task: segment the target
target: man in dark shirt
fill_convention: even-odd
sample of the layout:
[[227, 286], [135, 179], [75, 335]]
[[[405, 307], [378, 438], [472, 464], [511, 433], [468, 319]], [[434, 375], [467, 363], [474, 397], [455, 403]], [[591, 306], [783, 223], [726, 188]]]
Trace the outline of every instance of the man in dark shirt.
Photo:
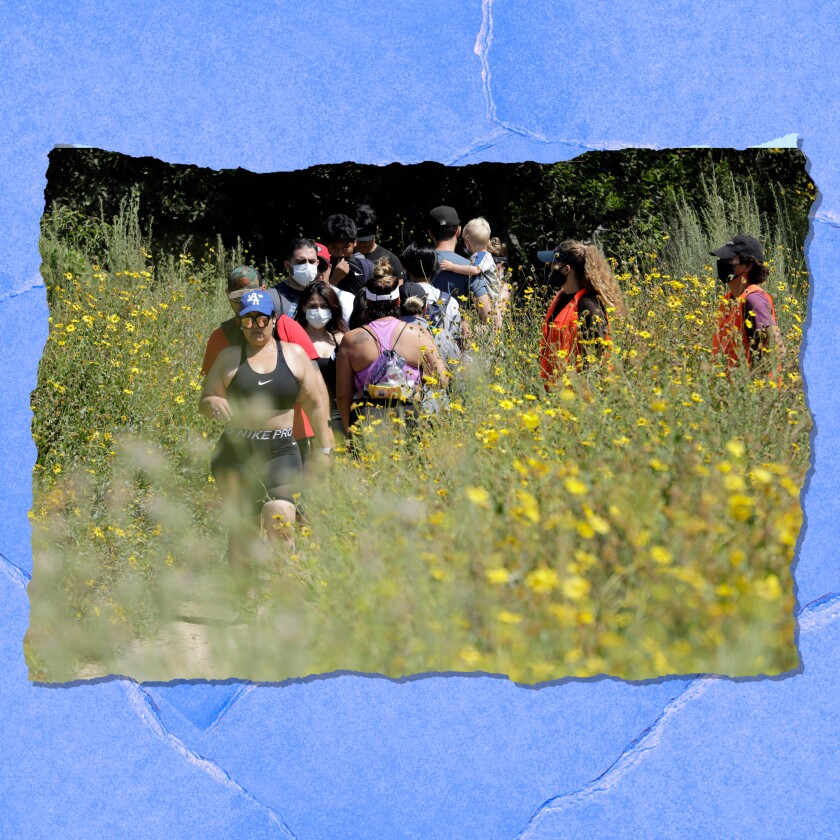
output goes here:
[[316, 244], [314, 240], [307, 238], [296, 238], [289, 245], [283, 265], [288, 275], [271, 289], [279, 295], [280, 301], [280, 307], [278, 311], [294, 319], [297, 311], [299, 299], [308, 285], [316, 279], [319, 270]]
[[[470, 261], [454, 252], [461, 230], [460, 221], [454, 208], [447, 206], [439, 206], [430, 211], [428, 219], [428, 232], [440, 260], [447, 260], [458, 265], [468, 265]], [[432, 281], [433, 286], [443, 292], [456, 295], [463, 302], [471, 298], [477, 310], [480, 321], [487, 323], [492, 315], [492, 302], [484, 280], [480, 274], [471, 277], [441, 270]]]
[[376, 238], [379, 232], [377, 216], [373, 208], [365, 204], [359, 204], [355, 212], [355, 221], [357, 229], [356, 244], [356, 252], [364, 256], [371, 261], [374, 265], [383, 257], [387, 258], [394, 272], [397, 279], [405, 279], [405, 271], [398, 257], [390, 251], [377, 243]]
[[325, 230], [323, 240], [329, 251], [332, 265], [331, 284], [354, 295], [364, 288], [372, 273], [373, 265], [364, 255], [355, 253], [357, 231], [355, 222], [344, 214], [335, 214], [328, 217], [325, 222]]

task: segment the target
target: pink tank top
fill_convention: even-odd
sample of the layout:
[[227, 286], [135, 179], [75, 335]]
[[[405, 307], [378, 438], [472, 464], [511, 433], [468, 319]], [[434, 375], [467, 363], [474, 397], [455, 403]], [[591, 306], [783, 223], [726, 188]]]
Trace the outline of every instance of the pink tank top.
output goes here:
[[[397, 327], [406, 327], [405, 323], [393, 317], [388, 317], [375, 320], [364, 326], [375, 335], [381, 350], [392, 349], [392, 340], [397, 340], [401, 332], [394, 339], [393, 335]], [[363, 392], [369, 381], [371, 370], [378, 360], [378, 356], [373, 362], [362, 370], [354, 373], [354, 381], [357, 394]], [[406, 362], [403, 370], [406, 378], [410, 383], [415, 384], [420, 380], [420, 370]]]

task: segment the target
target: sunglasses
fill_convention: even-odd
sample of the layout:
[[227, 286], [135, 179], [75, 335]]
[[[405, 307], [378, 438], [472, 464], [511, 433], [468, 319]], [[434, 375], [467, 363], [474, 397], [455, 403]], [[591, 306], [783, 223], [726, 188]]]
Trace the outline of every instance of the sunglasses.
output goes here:
[[271, 321], [271, 316], [264, 315], [260, 315], [255, 317], [251, 316], [245, 316], [240, 318], [242, 327], [246, 328], [250, 328], [256, 325], [259, 328], [265, 328]]

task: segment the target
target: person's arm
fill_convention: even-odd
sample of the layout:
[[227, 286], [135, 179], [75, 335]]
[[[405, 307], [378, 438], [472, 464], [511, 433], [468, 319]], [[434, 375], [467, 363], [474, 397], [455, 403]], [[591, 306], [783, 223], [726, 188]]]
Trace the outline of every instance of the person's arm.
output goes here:
[[201, 373], [205, 378], [219, 354], [225, 347], [230, 346], [221, 328], [216, 328], [211, 334], [207, 343], [201, 367]]
[[[350, 362], [348, 348], [353, 338], [348, 340], [347, 336], [352, 334], [347, 333], [338, 348], [336, 358], [336, 403], [346, 432], [350, 431], [350, 417], [354, 387], [354, 374]], [[359, 331], [364, 335], [364, 331]]]
[[439, 354], [433, 338], [427, 330], [421, 326], [414, 324], [409, 326], [419, 333], [419, 358], [421, 371], [426, 376], [436, 377], [443, 389], [449, 384], [450, 374]]
[[313, 367], [303, 349], [296, 344], [286, 343], [282, 349], [293, 373], [298, 381], [300, 388], [298, 399], [310, 419], [318, 447], [331, 450], [335, 445], [332, 431], [329, 425], [329, 399], [323, 378]]
[[773, 324], [764, 331], [763, 341], [767, 352], [778, 357], [782, 357], [786, 355], [786, 349], [781, 332], [777, 325]]
[[481, 270], [478, 265], [464, 264], [457, 264], [445, 259], [440, 261], [440, 269], [443, 271], [449, 271], [456, 274], [473, 277], [481, 274]]
[[482, 323], [488, 323], [493, 315], [493, 308], [492, 301], [489, 295], [486, 293], [479, 295], [474, 295], [473, 300], [475, 306], [478, 313], [479, 319]]
[[607, 323], [606, 316], [600, 303], [585, 296], [580, 303], [579, 320], [582, 340], [589, 346], [594, 347], [595, 353], [600, 356], [603, 351], [606, 338], [606, 327]]
[[493, 315], [494, 325], [498, 330], [502, 328], [504, 317], [510, 298], [510, 286], [506, 281], [502, 280], [500, 284], [498, 297], [495, 302]]
[[781, 357], [785, 355], [786, 351], [781, 333], [775, 321], [769, 301], [764, 294], [754, 293], [747, 296], [745, 304], [746, 317], [754, 323], [753, 345], [760, 357], [770, 356]]
[[232, 417], [231, 409], [226, 397], [226, 387], [224, 381], [224, 372], [234, 364], [239, 354], [239, 348], [228, 347], [221, 351], [215, 360], [206, 377], [202, 393], [199, 402], [199, 411], [205, 417], [227, 423]]

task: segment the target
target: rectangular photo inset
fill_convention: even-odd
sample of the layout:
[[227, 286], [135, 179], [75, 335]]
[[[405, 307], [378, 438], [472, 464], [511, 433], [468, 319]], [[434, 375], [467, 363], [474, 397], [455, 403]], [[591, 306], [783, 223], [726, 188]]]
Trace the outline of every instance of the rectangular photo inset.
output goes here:
[[800, 493], [808, 467], [810, 423], [799, 365], [809, 283], [804, 248], [815, 190], [798, 149], [622, 151], [590, 153], [561, 164], [327, 165], [286, 173], [218, 172], [97, 150], [60, 148], [51, 152], [40, 243], [51, 325], [31, 403], [38, 458], [33, 475], [31, 621], [24, 647], [32, 679], [47, 682], [121, 674], [143, 681], [181, 678], [275, 680], [346, 670], [391, 676], [444, 671], [500, 673], [525, 684], [600, 673], [635, 680], [682, 673], [777, 674], [796, 668], [791, 565], [801, 523]]

